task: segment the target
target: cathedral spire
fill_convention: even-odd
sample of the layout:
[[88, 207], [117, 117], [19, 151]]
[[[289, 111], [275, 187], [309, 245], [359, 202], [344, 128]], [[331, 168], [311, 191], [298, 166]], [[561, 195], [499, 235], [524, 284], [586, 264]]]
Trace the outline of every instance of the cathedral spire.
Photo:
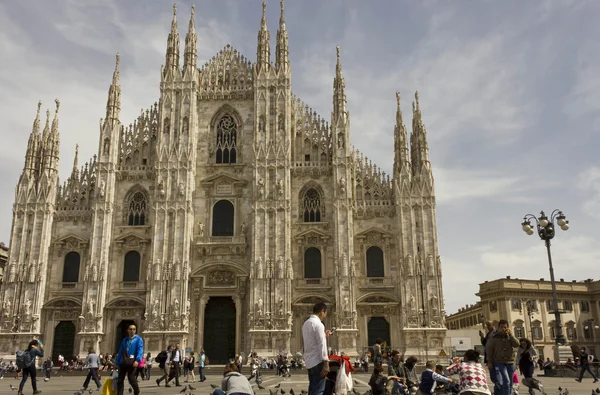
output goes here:
[[184, 75], [189, 75], [197, 66], [197, 36], [195, 30], [195, 24], [194, 20], [195, 16], [195, 7], [193, 4], [191, 10], [191, 15], [189, 23], [188, 31], [186, 35], [185, 45], [184, 62]]
[[344, 78], [342, 74], [342, 67], [340, 59], [340, 47], [336, 45], [336, 54], [337, 58], [336, 69], [336, 76], [334, 80], [334, 95], [333, 99], [334, 113], [335, 118], [342, 114], [346, 114], [346, 101], [345, 86], [345, 82]]
[[[400, 92], [396, 92], [397, 109], [396, 110], [396, 122], [394, 130], [394, 153], [395, 151], [394, 168], [395, 174], [399, 174], [408, 170], [410, 170], [410, 162], [408, 146], [408, 139], [405, 125], [403, 121], [403, 116], [400, 103]], [[411, 174], [407, 172], [406, 174]]]
[[31, 172], [35, 171], [36, 165], [38, 161], [40, 145], [41, 145], [40, 126], [40, 113], [42, 102], [39, 100], [38, 104], [36, 117], [33, 123], [32, 131], [29, 138], [26, 155], [26, 159], [25, 163], [24, 170]]
[[106, 117], [104, 122], [113, 125], [119, 122], [121, 101], [120, 73], [119, 70], [120, 56], [117, 52], [116, 59], [115, 68], [111, 85], [109, 89], [107, 104], [106, 109]]
[[72, 174], [73, 175], [77, 174], [79, 170], [78, 167], [78, 149], [79, 147], [77, 143], [75, 153], [73, 165]]
[[415, 100], [413, 103], [413, 115], [411, 141], [411, 157], [412, 167], [414, 175], [426, 172], [430, 173], [431, 169], [430, 167], [426, 129], [422, 120], [422, 115], [419, 102], [419, 96], [418, 91], [415, 94]]
[[266, 14], [266, 2], [262, 2], [262, 13], [261, 24], [260, 29], [258, 35], [257, 58], [257, 67], [258, 71], [266, 70], [270, 65], [270, 36], [267, 25]]
[[44, 132], [45, 137], [43, 143], [43, 169], [48, 169], [58, 171], [58, 161], [60, 138], [58, 127], [59, 123], [58, 118], [58, 113], [60, 105], [60, 100], [55, 99], [56, 106], [54, 118], [52, 122], [51, 130], [47, 133], [50, 111], [47, 111], [47, 117], [46, 126]]
[[281, 12], [279, 24], [279, 28], [277, 32], [276, 57], [276, 63], [277, 71], [283, 70], [284, 72], [289, 70], [289, 54], [288, 39], [288, 35], [285, 22], [284, 7], [284, 0], [281, 0], [280, 4], [281, 8]]
[[165, 67], [163, 73], [163, 77], [166, 77], [170, 72], [173, 76], [179, 68], [179, 56], [180, 40], [178, 31], [177, 18], [177, 7], [175, 3], [173, 6], [173, 17], [171, 26], [171, 30], [168, 37], [166, 56], [166, 60]]

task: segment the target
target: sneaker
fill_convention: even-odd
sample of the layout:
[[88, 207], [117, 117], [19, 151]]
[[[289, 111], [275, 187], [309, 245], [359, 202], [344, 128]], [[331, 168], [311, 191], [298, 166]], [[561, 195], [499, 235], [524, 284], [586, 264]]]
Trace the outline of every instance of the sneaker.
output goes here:
[[35, 394], [39, 394], [43, 391], [39, 390], [37, 390], [32, 393], [35, 395]]
[[595, 379], [593, 383], [596, 383], [600, 380], [597, 379]]
[[157, 386], [161, 387], [160, 386], [160, 381], [158, 378], [156, 381], [155, 379]]
[[581, 379], [576, 379], [574, 380], [581, 383]]

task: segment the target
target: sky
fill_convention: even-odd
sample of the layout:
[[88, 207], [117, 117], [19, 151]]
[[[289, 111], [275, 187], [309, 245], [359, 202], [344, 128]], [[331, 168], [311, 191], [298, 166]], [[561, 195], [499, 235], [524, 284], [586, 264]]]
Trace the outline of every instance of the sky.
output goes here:
[[[600, 35], [600, 2], [579, 0], [535, 1], [434, 1], [286, 0], [285, 7], [291, 59], [293, 92], [327, 119], [332, 109], [332, 85], [335, 72], [335, 45], [340, 45], [351, 123], [351, 142], [389, 174], [393, 164], [393, 131], [395, 119], [395, 92], [400, 90], [405, 121], [410, 132], [412, 96], [417, 89], [429, 140], [430, 157], [435, 179], [439, 248], [442, 261], [446, 312], [452, 313], [462, 306], [477, 302], [478, 283], [506, 276], [531, 279], [550, 278], [543, 242], [520, 231], [523, 215], [562, 208], [572, 227], [566, 232], [559, 231], [552, 244], [556, 278], [568, 281], [595, 278], [600, 256], [595, 221], [600, 220], [600, 165], [597, 152], [600, 147], [600, 53], [597, 39]], [[43, 0], [0, 1], [0, 98], [1, 140], [0, 240], [9, 242], [15, 186], [23, 167], [25, 151], [38, 100], [53, 111], [55, 98], [60, 98], [60, 182], [69, 176], [76, 144], [80, 145], [80, 162], [98, 152], [99, 120], [103, 116], [116, 53], [121, 53], [122, 122], [129, 125], [141, 111], [159, 98], [159, 77], [172, 15], [172, 3], [155, 0]], [[229, 43], [253, 61], [261, 14], [260, 0], [194, 1], [200, 65]], [[268, 1], [267, 14], [273, 60], [279, 15], [279, 1]], [[192, 1], [178, 1], [179, 26], [183, 48]]]

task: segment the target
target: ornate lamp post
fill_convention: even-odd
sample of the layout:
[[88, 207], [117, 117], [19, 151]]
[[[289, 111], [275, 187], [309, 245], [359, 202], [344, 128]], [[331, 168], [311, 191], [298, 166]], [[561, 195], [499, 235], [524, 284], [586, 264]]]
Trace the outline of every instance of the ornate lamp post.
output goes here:
[[532, 300], [527, 300], [526, 303], [526, 309], [528, 317], [530, 330], [531, 334], [531, 342], [533, 347], [535, 345], [534, 341], [535, 342], [532, 324], [533, 315], [534, 307], [534, 303], [536, 303]]
[[[522, 224], [522, 230], [528, 235], [533, 235], [535, 226], [539, 237], [544, 241], [547, 251], [551, 281], [556, 329], [556, 338], [555, 342], [557, 346], [562, 346], [566, 345], [566, 339], [563, 333], [560, 312], [558, 308], [558, 299], [556, 290], [556, 286], [550, 248], [551, 242], [555, 235], [555, 222], [564, 231], [569, 229], [569, 223], [562, 211], [555, 209], [548, 218], [542, 210], [538, 219], [532, 214], [525, 215]], [[532, 222], [536, 223], [532, 226]]]

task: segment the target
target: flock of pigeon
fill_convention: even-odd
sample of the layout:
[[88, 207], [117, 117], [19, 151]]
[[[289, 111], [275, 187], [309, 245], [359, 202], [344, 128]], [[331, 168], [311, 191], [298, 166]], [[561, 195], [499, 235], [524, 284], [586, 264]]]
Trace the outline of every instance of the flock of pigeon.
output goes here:
[[[286, 391], [281, 388], [281, 383], [280, 383], [273, 387], [278, 390], [269, 389], [270, 395], [286, 395]], [[197, 389], [191, 385], [186, 385], [180, 392], [181, 394], [190, 395], [194, 395], [193, 392]], [[558, 395], [570, 395], [569, 390], [566, 388], [558, 387]], [[82, 389], [75, 392], [74, 391], [74, 395], [83, 395], [87, 391]], [[595, 390], [592, 390], [591, 395], [600, 395], [600, 388], [596, 388]], [[11, 384], [9, 386], [13, 392], [19, 389]], [[353, 395], [361, 395], [358, 391], [352, 388]], [[309, 393], [305, 390], [301, 390], [300, 395], [306, 395]], [[211, 383], [210, 385], [213, 390], [220, 387]], [[293, 389], [289, 389], [289, 395], [296, 395]], [[266, 388], [258, 384], [258, 388], [262, 390]], [[87, 390], [90, 395], [94, 392], [92, 389]], [[130, 386], [128, 392], [132, 394], [133, 390]], [[367, 395], [372, 391], [366, 391], [363, 395]], [[355, 380], [355, 386], [360, 384]], [[212, 395], [212, 392], [209, 394]]]

